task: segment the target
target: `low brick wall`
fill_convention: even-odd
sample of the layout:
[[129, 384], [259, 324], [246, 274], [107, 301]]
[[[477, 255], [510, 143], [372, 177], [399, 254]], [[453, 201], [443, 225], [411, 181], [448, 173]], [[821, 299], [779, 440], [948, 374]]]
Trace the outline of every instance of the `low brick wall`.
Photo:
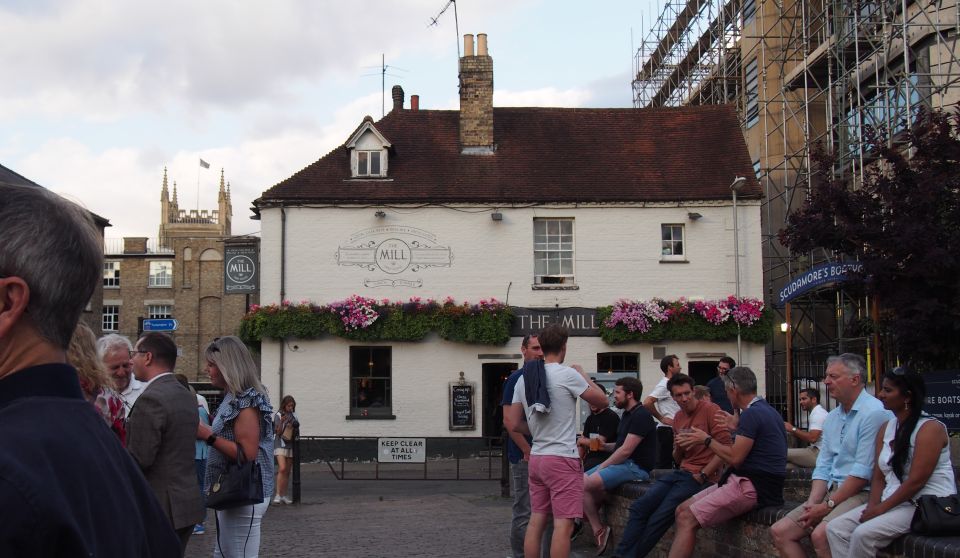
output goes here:
[[[726, 558], [733, 556], [740, 558], [764, 558], [778, 555], [768, 530], [770, 526], [783, 517], [794, 507], [805, 501], [809, 494], [811, 469], [796, 469], [788, 472], [784, 493], [786, 502], [783, 507], [759, 509], [715, 528], [703, 529], [698, 533], [695, 556], [709, 558]], [[908, 535], [896, 541], [878, 555], [882, 558], [960, 558], [960, 536], [932, 538]], [[607, 501], [604, 508], [605, 514], [613, 529], [612, 549], [622, 533], [628, 517], [630, 504], [645, 491], [649, 483], [627, 483], [616, 490]], [[667, 558], [673, 537], [672, 527], [664, 536], [650, 556], [656, 558]], [[808, 539], [805, 544], [808, 557], [815, 557]], [[654, 471], [654, 479], [668, 471]]]

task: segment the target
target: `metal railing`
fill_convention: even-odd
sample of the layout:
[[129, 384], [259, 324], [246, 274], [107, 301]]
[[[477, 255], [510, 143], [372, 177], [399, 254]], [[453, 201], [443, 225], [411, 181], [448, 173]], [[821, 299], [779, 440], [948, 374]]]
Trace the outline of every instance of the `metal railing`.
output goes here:
[[506, 480], [509, 476], [503, 462], [503, 437], [412, 437], [425, 439], [425, 459], [421, 462], [410, 463], [380, 462], [378, 458], [379, 438], [375, 437], [297, 436], [294, 442], [293, 492], [295, 501], [299, 499], [299, 471], [301, 462], [326, 462], [335, 478], [342, 480]]

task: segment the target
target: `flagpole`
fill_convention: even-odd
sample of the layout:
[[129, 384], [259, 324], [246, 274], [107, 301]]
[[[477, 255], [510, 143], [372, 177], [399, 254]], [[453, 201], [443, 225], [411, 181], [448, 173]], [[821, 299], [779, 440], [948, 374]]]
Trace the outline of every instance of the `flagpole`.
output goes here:
[[199, 182], [200, 170], [202, 167], [202, 165], [198, 164], [197, 177], [196, 199], [196, 203], [195, 208], [196, 209], [198, 214], [199, 214]]

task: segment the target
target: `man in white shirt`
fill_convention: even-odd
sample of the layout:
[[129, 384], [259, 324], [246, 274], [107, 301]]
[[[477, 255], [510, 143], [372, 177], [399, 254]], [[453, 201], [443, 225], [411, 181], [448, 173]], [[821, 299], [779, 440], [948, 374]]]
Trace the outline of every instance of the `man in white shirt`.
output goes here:
[[144, 384], [135, 378], [133, 371], [133, 364], [132, 357], [133, 345], [127, 337], [116, 334], [108, 334], [98, 340], [97, 345], [98, 356], [108, 372], [113, 377], [116, 389], [124, 403], [124, 416], [128, 418], [130, 410], [144, 388]]
[[664, 357], [661, 361], [660, 366], [664, 376], [644, 400], [642, 405], [659, 422], [657, 430], [658, 448], [658, 456], [656, 468], [661, 469], [673, 469], [672, 455], [673, 451], [673, 417], [681, 410], [672, 397], [667, 387], [668, 381], [676, 374], [680, 373], [682, 368], [676, 355], [671, 354]]
[[807, 447], [788, 449], [787, 459], [789, 468], [799, 467], [810, 468], [815, 467], [821, 444], [821, 436], [824, 423], [829, 414], [819, 403], [819, 392], [811, 387], [801, 391], [799, 397], [799, 404], [802, 410], [809, 413], [808, 422], [808, 427], [806, 431], [799, 429], [788, 421], [784, 423], [787, 434], [809, 444]]
[[[583, 472], [576, 443], [577, 421], [576, 403], [578, 397], [595, 406], [607, 405], [606, 395], [586, 374], [579, 366], [568, 367], [562, 365], [566, 353], [567, 329], [557, 325], [550, 325], [537, 336], [544, 354], [543, 364], [535, 360], [525, 365], [523, 374], [516, 382], [513, 403], [504, 410], [509, 415], [504, 422], [515, 432], [531, 435], [533, 440], [528, 467], [529, 473], [529, 488], [532, 513], [524, 541], [524, 556], [539, 556], [542, 535], [549, 515], [554, 515], [554, 533], [551, 543], [551, 555], [555, 557], [569, 557], [571, 535], [575, 519], [583, 517]], [[543, 395], [549, 395], [549, 412], [540, 412], [545, 402]], [[526, 396], [527, 381], [531, 382], [531, 397]], [[521, 420], [525, 413], [527, 421]]]

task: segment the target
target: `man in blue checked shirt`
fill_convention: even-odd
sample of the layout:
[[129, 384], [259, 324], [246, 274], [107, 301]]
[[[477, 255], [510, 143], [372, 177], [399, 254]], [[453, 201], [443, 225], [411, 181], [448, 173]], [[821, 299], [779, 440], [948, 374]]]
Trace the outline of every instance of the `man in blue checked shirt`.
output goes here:
[[866, 370], [864, 359], [858, 355], [845, 353], [828, 359], [824, 383], [829, 393], [840, 404], [829, 413], [824, 425], [821, 450], [812, 477], [812, 484], [809, 499], [771, 527], [771, 535], [782, 557], [805, 557], [805, 551], [798, 541], [809, 535], [818, 556], [830, 556], [825, 527], [829, 521], [866, 502], [875, 460], [876, 435], [880, 426], [892, 417], [879, 400], [865, 392]]

